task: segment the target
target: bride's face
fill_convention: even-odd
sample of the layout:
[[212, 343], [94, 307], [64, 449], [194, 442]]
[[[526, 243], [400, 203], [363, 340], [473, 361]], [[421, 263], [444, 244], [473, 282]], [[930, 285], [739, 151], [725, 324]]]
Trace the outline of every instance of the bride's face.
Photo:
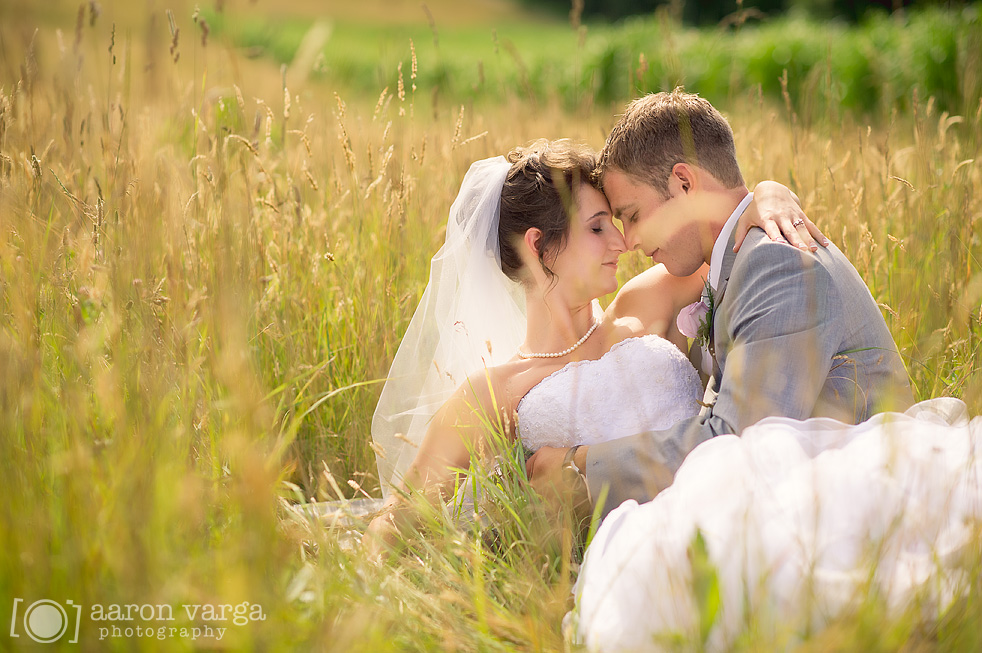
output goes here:
[[556, 286], [561, 287], [571, 302], [590, 300], [617, 290], [618, 285], [616, 277], [618, 258], [625, 250], [624, 238], [613, 222], [610, 207], [605, 196], [599, 191], [587, 184], [581, 184], [576, 203], [576, 214], [572, 218], [566, 245], [548, 264], [556, 276]]

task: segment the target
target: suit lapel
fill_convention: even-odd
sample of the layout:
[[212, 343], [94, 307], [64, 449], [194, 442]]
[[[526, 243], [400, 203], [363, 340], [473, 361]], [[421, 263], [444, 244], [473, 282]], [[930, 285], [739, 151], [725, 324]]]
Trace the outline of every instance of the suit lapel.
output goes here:
[[716, 302], [719, 304], [725, 291], [737, 254], [732, 251], [735, 244], [735, 229], [731, 233], [728, 241], [721, 265], [718, 285], [716, 291]]
[[729, 278], [737, 255], [732, 251], [735, 243], [735, 228], [730, 234], [720, 268], [717, 286], [714, 291], [713, 314], [713, 324], [710, 333], [709, 351], [714, 362], [714, 377], [719, 378], [720, 374], [716, 350], [717, 330], [720, 321], [716, 319], [717, 313], [723, 301]]
[[729, 238], [720, 268], [717, 286], [714, 292], [713, 314], [714, 318], [708, 347], [713, 361], [713, 370], [703, 402], [702, 418], [707, 419], [712, 413], [712, 409], [719, 391], [722, 377], [722, 371], [716, 351], [717, 329], [721, 328], [721, 320], [716, 319], [725, 294], [731, 272], [735, 262], [736, 254], [732, 251], [735, 243], [735, 228]]

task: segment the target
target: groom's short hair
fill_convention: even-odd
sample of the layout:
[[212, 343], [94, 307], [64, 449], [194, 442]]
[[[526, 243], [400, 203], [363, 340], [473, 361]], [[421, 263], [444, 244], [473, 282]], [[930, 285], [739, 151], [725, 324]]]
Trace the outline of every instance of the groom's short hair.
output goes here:
[[601, 182], [607, 169], [614, 168], [649, 184], [667, 198], [669, 177], [675, 164], [682, 162], [697, 165], [711, 174], [726, 187], [733, 188], [744, 183], [736, 157], [733, 134], [727, 120], [706, 100], [679, 87], [670, 93], [664, 92], [646, 95], [631, 102], [611, 132], [600, 155], [596, 175]]

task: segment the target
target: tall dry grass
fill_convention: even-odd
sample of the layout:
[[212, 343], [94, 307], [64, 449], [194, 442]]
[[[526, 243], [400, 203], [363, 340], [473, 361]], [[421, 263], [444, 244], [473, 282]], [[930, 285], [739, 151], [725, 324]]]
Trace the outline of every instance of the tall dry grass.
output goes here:
[[[3, 21], [0, 74], [0, 469], [4, 497], [0, 504], [0, 597], [71, 599], [84, 607], [80, 643], [93, 650], [222, 647], [234, 649], [558, 649], [574, 568], [567, 548], [557, 548], [528, 527], [535, 513], [507, 483], [503, 498], [519, 505], [517, 518], [502, 521], [507, 547], [489, 548], [439, 515], [403, 558], [380, 570], [369, 564], [336, 533], [283, 509], [283, 503], [374, 493], [378, 488], [368, 426], [379, 386], [425, 283], [429, 258], [439, 246], [450, 202], [469, 163], [541, 136], [569, 136], [600, 146], [616, 108], [580, 114], [523, 102], [454, 105], [419, 87], [411, 66], [374, 101], [350, 100], [325, 83], [302, 83], [215, 40], [189, 12], [155, 13], [136, 27], [115, 29], [111, 15], [83, 3], [76, 22], [58, 27]], [[980, 111], [962, 117], [938, 114], [929, 98], [911, 98], [917, 111], [871, 127], [846, 117], [801, 128], [788, 108], [763, 102], [750, 90], [743, 101], [729, 108], [748, 179], [778, 178], [795, 188], [810, 214], [855, 262], [885, 312], [910, 368], [920, 398], [956, 393], [977, 413], [982, 405], [977, 358], [982, 290], [976, 222], [981, 214]], [[88, 609], [95, 604], [242, 604], [261, 604], [267, 619], [230, 627], [223, 642], [101, 637]], [[979, 642], [979, 601], [972, 597], [947, 643]], [[877, 626], [859, 618], [842, 626], [844, 642]], [[625, 257], [625, 278], [645, 266], [639, 257]]]

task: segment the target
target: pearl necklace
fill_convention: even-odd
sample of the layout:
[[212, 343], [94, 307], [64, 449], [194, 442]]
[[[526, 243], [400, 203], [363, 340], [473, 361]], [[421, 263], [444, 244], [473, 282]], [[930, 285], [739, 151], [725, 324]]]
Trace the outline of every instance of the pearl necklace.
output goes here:
[[522, 359], [539, 358], [561, 358], [571, 353], [586, 341], [598, 327], [601, 323], [596, 320], [591, 327], [578, 341], [568, 348], [562, 351], [553, 353], [537, 353], [533, 352], [527, 353], [519, 349], [518, 354]]

